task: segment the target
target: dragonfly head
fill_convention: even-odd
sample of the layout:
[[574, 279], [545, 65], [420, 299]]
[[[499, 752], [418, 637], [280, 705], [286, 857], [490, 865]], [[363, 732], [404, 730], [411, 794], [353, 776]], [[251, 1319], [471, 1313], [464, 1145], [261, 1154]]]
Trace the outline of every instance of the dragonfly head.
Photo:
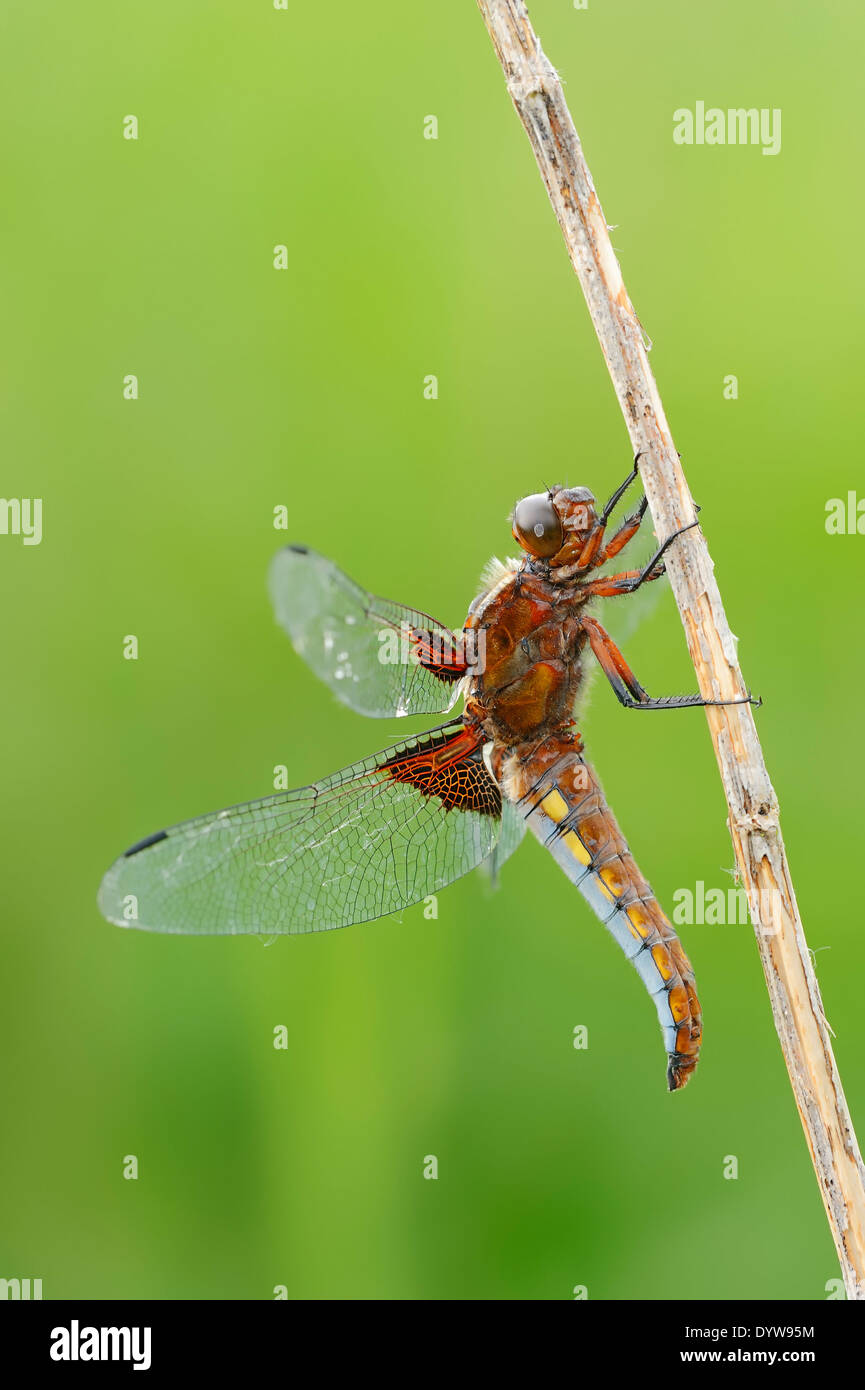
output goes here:
[[512, 520], [512, 534], [524, 551], [533, 558], [547, 561], [554, 566], [566, 565], [580, 553], [586, 537], [596, 522], [595, 500], [589, 489], [553, 487], [546, 492], [531, 495], [518, 502], [514, 509]]

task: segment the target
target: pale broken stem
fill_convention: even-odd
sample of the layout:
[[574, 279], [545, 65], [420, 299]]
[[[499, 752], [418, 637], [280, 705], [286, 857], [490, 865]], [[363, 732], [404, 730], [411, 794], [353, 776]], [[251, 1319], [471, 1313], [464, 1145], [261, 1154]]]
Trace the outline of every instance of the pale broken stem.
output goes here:
[[[778, 803], [766, 770], [750, 705], [743, 704], [706, 710], [729, 811], [729, 823], [737, 861], [747, 892], [775, 1023], [841, 1266], [848, 1298], [865, 1300], [865, 1173], [830, 1042], [819, 989], [802, 928], [779, 825]], [[513, 102], [528, 135], [590, 313], [628, 429], [634, 453], [642, 452], [640, 470], [658, 537], [664, 537], [695, 519], [694, 505], [673, 442], [644, 346], [641, 327], [626, 291], [605, 220], [557, 74], [546, 59], [521, 0], [478, 0]], [[746, 692], [703, 532], [697, 527], [686, 534], [671, 553], [666, 565], [703, 697], [731, 699]]]

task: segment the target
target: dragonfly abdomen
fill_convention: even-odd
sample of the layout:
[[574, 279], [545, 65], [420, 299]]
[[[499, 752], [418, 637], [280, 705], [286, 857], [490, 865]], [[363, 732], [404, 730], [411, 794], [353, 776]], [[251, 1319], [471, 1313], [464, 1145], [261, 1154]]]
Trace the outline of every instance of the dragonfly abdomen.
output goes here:
[[683, 1088], [697, 1064], [702, 1034], [701, 1015], [691, 964], [671, 924], [633, 858], [591, 766], [582, 758], [578, 739], [563, 747], [564, 740], [550, 739], [526, 757], [516, 754], [504, 759], [503, 780], [509, 798], [519, 804], [533, 833], [547, 848], [634, 965], [655, 1002], [668, 1056], [667, 1080], [670, 1091]]

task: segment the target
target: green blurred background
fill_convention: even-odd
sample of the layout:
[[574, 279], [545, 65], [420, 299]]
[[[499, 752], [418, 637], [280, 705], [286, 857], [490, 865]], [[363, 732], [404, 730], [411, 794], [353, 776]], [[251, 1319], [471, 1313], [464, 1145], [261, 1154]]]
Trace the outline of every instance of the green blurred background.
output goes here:
[[[527, 842], [492, 895], [477, 873], [440, 894], [437, 922], [415, 907], [396, 920], [264, 946], [258, 939], [174, 939], [118, 930], [99, 920], [94, 900], [101, 873], [125, 845], [166, 823], [270, 791], [276, 763], [301, 785], [434, 720], [368, 722], [334, 703], [274, 627], [264, 586], [269, 557], [286, 538], [316, 546], [373, 589], [460, 624], [488, 555], [511, 553], [507, 514], [516, 498], [556, 479], [609, 492], [629, 468], [629, 444], [577, 283], [474, 3], [340, 3], [275, 11], [269, 0], [150, 0], [146, 7], [5, 0], [0, 18], [3, 173], [2, 494], [45, 499], [42, 545], [0, 535], [3, 624], [2, 1155], [0, 1277], [42, 1277], [45, 1297], [270, 1298], [279, 1284], [294, 1298], [569, 1298], [579, 1284], [594, 1298], [823, 1297], [838, 1268], [774, 1031], [750, 927], [683, 927], [706, 1009], [702, 1068], [685, 1094], [667, 1096], [659, 1026], [638, 978], [541, 847]], [[825, 501], [859, 487], [863, 196], [855, 149], [865, 20], [857, 3], [610, 3], [534, 0], [532, 15], [568, 95], [696, 499], [748, 680], [766, 699], [758, 720], [853, 1117], [865, 1126], [860, 898], [863, 659], [859, 639], [864, 538], [825, 534]], [[681, 886], [729, 886], [732, 854], [706, 720], [696, 710], [636, 721], [597, 682], [581, 727], [622, 826], [663, 903]], [[674, 146], [672, 112], [696, 104], [782, 108], [782, 151]], [[668, 590], [626, 644], [629, 660], [653, 694], [694, 688], [681, 626]], [[290, 536], [272, 529], [276, 505], [289, 507]], [[121, 138], [127, 113], [140, 119], [138, 142]], [[125, 1154], [138, 1155], [140, 1179], [123, 1180]], [[139, 636], [139, 661], [121, 657], [128, 633]], [[273, 270], [275, 244], [288, 246], [289, 270]], [[575, 1025], [589, 1027], [589, 1050], [573, 1050]], [[139, 376], [139, 400], [122, 399], [128, 373]], [[438, 1156], [439, 1180], [423, 1180], [426, 1154]], [[439, 140], [422, 138], [426, 115], [438, 116]], [[723, 1179], [725, 1155], [738, 1157], [739, 1179]], [[433, 373], [440, 398], [424, 400], [423, 377]]]

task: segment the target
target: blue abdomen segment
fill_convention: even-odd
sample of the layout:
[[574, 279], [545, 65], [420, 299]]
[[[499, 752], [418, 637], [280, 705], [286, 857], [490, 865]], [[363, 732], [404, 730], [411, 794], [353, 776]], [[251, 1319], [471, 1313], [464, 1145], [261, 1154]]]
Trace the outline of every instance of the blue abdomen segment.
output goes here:
[[668, 1085], [670, 1090], [682, 1089], [696, 1066], [702, 1034], [701, 1014], [690, 963], [673, 928], [635, 862], [606, 800], [594, 771], [578, 751], [565, 752], [555, 760], [547, 742], [530, 757], [514, 757], [505, 764], [505, 784], [512, 799], [516, 800], [532, 831], [545, 846], [634, 965], [655, 1002], [668, 1059]]

